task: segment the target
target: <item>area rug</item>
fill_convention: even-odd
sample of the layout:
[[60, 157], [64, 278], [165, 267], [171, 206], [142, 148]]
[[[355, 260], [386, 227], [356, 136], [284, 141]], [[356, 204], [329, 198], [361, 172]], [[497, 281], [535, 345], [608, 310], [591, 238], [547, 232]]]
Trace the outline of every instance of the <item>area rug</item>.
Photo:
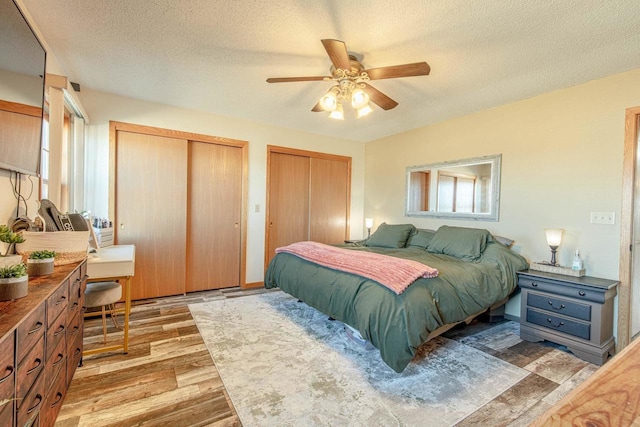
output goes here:
[[403, 373], [397, 374], [383, 362], [377, 349], [368, 349], [349, 337], [342, 323], [329, 320], [327, 316], [282, 292], [276, 292], [188, 305], [244, 427], [254, 426], [449, 426], [466, 417], [525, 377], [528, 372], [459, 342], [440, 337], [426, 343]]

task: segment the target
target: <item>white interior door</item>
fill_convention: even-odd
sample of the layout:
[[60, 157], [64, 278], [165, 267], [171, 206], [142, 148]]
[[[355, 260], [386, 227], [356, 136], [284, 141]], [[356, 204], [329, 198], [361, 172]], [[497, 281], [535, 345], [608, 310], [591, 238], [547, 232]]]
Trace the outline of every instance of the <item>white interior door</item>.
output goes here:
[[[635, 171], [636, 181], [634, 185], [634, 209], [633, 232], [632, 271], [631, 296], [631, 338], [635, 337], [640, 331], [640, 156], [637, 155]], [[640, 136], [635, 145], [640, 148]], [[640, 122], [638, 126], [640, 129]]]

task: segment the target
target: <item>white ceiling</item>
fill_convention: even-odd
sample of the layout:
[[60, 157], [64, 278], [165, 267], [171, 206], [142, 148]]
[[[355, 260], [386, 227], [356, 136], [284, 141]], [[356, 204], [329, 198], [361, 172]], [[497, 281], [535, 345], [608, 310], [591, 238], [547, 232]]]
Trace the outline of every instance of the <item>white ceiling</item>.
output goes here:
[[[316, 0], [62, 0], [56, 1], [22, 0], [70, 79], [85, 88], [301, 130], [361, 141], [368, 141], [631, 69], [640, 68], [640, 1], [634, 0]], [[429, 76], [373, 81], [372, 85], [400, 103], [390, 112], [377, 108], [369, 116], [357, 120], [350, 110], [344, 123], [326, 118], [326, 114], [309, 111], [332, 84], [328, 82], [266, 84], [267, 77], [327, 75], [331, 63], [321, 43], [322, 38], [333, 38], [345, 41], [350, 52], [357, 54], [367, 68], [426, 61], [432, 68]]]

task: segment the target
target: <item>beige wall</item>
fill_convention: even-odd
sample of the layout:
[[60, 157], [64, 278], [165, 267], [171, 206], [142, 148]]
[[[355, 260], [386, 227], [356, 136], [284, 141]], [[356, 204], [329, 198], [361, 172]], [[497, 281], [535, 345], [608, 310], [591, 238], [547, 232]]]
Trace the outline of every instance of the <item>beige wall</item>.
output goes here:
[[[106, 216], [108, 212], [109, 121], [111, 120], [249, 141], [249, 188], [248, 201], [247, 282], [263, 281], [266, 186], [266, 145], [274, 145], [304, 149], [352, 157], [351, 210], [351, 238], [361, 238], [365, 232], [363, 222], [364, 170], [364, 143], [328, 137], [260, 124], [243, 120], [136, 100], [105, 93], [83, 89], [79, 96], [92, 121], [86, 128], [86, 150], [87, 154], [85, 207], [99, 216]], [[255, 212], [255, 205], [259, 205], [260, 212]]]
[[[409, 222], [421, 227], [436, 228], [442, 224], [487, 228], [490, 232], [517, 240], [515, 250], [534, 261], [549, 260], [550, 254], [543, 228], [563, 228], [565, 232], [559, 251], [559, 263], [570, 265], [575, 250], [580, 249], [588, 275], [616, 279], [618, 275], [622, 169], [625, 108], [640, 106], [640, 69], [587, 83], [371, 142], [366, 147], [365, 190], [365, 216], [375, 218], [376, 225], [383, 221], [394, 223]], [[404, 217], [405, 167], [412, 165], [502, 153], [502, 185], [499, 222], [481, 222], [412, 218]], [[616, 212], [616, 225], [590, 225], [590, 212]], [[513, 302], [509, 308], [510, 313], [518, 314]]]

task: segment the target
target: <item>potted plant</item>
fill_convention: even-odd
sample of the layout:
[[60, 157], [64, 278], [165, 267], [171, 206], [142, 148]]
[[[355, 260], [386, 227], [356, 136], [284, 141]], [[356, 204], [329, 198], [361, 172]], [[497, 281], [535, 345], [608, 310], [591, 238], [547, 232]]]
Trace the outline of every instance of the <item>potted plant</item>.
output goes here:
[[20, 234], [12, 232], [10, 228], [5, 225], [0, 225], [0, 242], [6, 243], [6, 249], [4, 253], [0, 249], [0, 267], [6, 267], [14, 265], [21, 263], [21, 255], [13, 255], [13, 248], [16, 243], [22, 243], [26, 240]]
[[28, 291], [28, 278], [26, 265], [21, 262], [11, 266], [0, 267], [0, 301], [8, 301], [26, 296]]
[[27, 272], [29, 276], [33, 276], [46, 275], [53, 273], [54, 269], [54, 258], [56, 254], [55, 251], [43, 250], [39, 250], [37, 251], [31, 252], [27, 260]]

